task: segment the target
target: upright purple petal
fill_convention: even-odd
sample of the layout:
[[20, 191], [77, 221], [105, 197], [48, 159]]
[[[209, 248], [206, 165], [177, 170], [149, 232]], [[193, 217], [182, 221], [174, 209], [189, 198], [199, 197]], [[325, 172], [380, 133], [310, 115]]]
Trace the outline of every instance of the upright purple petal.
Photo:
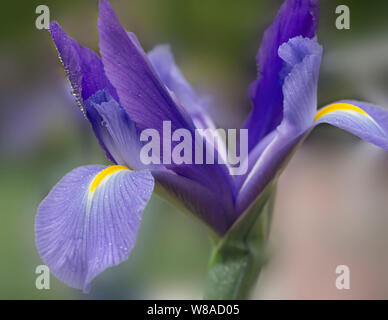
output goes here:
[[85, 47], [79, 45], [78, 42], [68, 36], [66, 32], [62, 29], [58, 23], [54, 21], [50, 25], [50, 32], [57, 49], [66, 72], [74, 91], [78, 98], [85, 100], [100, 90], [107, 89], [110, 94], [118, 101], [117, 93], [105, 75], [104, 68], [101, 60], [95, 52]]
[[259, 75], [257, 80], [250, 85], [249, 93], [253, 106], [252, 110], [244, 125], [249, 131], [249, 151], [253, 148], [261, 138], [277, 127], [280, 123], [282, 119], [283, 98], [282, 91], [282, 75], [283, 61], [278, 55], [278, 48], [290, 39], [299, 36], [313, 38], [315, 35], [318, 23], [319, 11], [319, 0], [286, 0], [279, 11], [277, 16], [272, 24], [264, 34], [262, 42], [256, 58], [258, 66]]
[[296, 37], [283, 44], [279, 49], [279, 55], [285, 63], [284, 70], [286, 75], [284, 80], [283, 87], [284, 104], [283, 105], [283, 120], [280, 129], [285, 130], [292, 131], [296, 134], [307, 130], [311, 128], [317, 108], [317, 96], [319, 73], [322, 55], [322, 48], [315, 39]]
[[135, 244], [141, 221], [141, 215], [152, 193], [154, 184], [152, 175], [147, 171], [133, 172], [121, 166], [108, 167], [104, 166], [93, 165], [78, 168], [72, 171], [59, 181], [39, 206], [35, 222], [36, 242], [40, 256], [53, 274], [60, 280], [72, 287], [89, 291], [91, 282], [99, 273], [112, 266], [120, 264], [128, 258]]
[[183, 110], [176, 105], [169, 93], [158, 77], [147, 57], [137, 41], [134, 40], [134, 34], [130, 37], [121, 25], [113, 9], [108, 1], [102, 0], [100, 6], [98, 23], [100, 51], [107, 76], [116, 89], [122, 105], [132, 119], [140, 130], [151, 128], [157, 129], [161, 133], [163, 126], [163, 121], [171, 121], [172, 127], [172, 131], [183, 127], [193, 131], [194, 126], [189, 117]]
[[[188, 113], [179, 105], [174, 100], [166, 87], [161, 81], [135, 36], [127, 33], [121, 25], [113, 9], [108, 1], [102, 0], [100, 6], [98, 25], [100, 42], [100, 49], [105, 71], [108, 78], [116, 89], [122, 106], [140, 131], [149, 128], [156, 129], [163, 138], [163, 121], [170, 122], [172, 131], [183, 128], [189, 130], [193, 139], [195, 127]], [[229, 203], [233, 204], [233, 186], [226, 166], [217, 164], [194, 164], [195, 146], [193, 142], [192, 164], [171, 164], [166, 166], [180, 175], [198, 182], [211, 189], [218, 189], [222, 197]], [[172, 149], [178, 143], [174, 142]]]
[[187, 81], [175, 62], [174, 57], [168, 45], [158, 45], [151, 50], [148, 54], [148, 57], [152, 65], [160, 78], [163, 82], [175, 95], [180, 104], [181, 104], [190, 115], [196, 127], [205, 129], [208, 128], [216, 128], [214, 123], [200, 98]]
[[112, 97], [118, 101], [117, 93], [106, 77], [102, 63], [97, 54], [88, 48], [80, 46], [76, 41], [68, 36], [66, 32], [62, 29], [58, 23], [52, 22], [50, 25], [50, 32], [59, 54], [60, 59], [63, 64], [66, 74], [71, 84], [74, 93], [81, 108], [91, 123], [94, 132], [101, 146], [105, 151], [109, 159], [116, 162], [103, 142], [103, 134], [104, 128], [101, 127], [101, 119], [92, 108], [87, 111], [85, 107], [85, 100], [92, 96], [98, 91], [106, 89]]
[[236, 200], [237, 211], [241, 213], [249, 207], [265, 188], [281, 171], [294, 150], [312, 128], [317, 104], [317, 97], [318, 77], [322, 53], [322, 48], [315, 39], [297, 37], [290, 40], [279, 48], [279, 54], [284, 62], [283, 70], [285, 77], [283, 86], [284, 106], [284, 115], [281, 124], [258, 144], [249, 155], [249, 170], [247, 175], [238, 179], [236, 183], [240, 191]]
[[[216, 126], [210, 116], [206, 107], [206, 100], [198, 96], [194, 90], [187, 81], [176, 64], [174, 57], [168, 45], [158, 45], [148, 53], [148, 57], [159, 77], [176, 98], [178, 102], [188, 113], [193, 121], [196, 128], [203, 129], [213, 129], [207, 131], [205, 137], [209, 143], [213, 145], [217, 150], [220, 156], [226, 161], [226, 147], [224, 142], [216, 130]], [[214, 145], [214, 140], [218, 140], [218, 144]]]

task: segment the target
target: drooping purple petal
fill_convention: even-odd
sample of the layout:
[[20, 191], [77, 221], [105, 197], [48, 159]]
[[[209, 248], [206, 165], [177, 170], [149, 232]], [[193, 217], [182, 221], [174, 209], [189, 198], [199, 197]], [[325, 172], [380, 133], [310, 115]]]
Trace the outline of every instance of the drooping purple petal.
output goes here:
[[105, 71], [109, 80], [116, 89], [121, 103], [123, 107], [140, 130], [151, 128], [158, 130], [161, 134], [163, 126], [163, 121], [171, 121], [172, 129], [186, 128], [190, 130], [194, 129], [193, 123], [183, 109], [178, 107], [175, 103], [165, 87], [158, 77], [145, 53], [140, 47], [138, 41], [134, 41], [127, 33], [121, 25], [113, 9], [108, 1], [102, 0], [100, 4], [98, 24], [100, 50]]
[[317, 99], [318, 76], [321, 60], [322, 48], [315, 39], [297, 37], [290, 40], [279, 48], [279, 55], [283, 59], [285, 76], [283, 87], [284, 105], [284, 115], [281, 124], [255, 147], [249, 155], [249, 172], [246, 176], [241, 178], [236, 182], [240, 190], [236, 202], [237, 210], [240, 214], [249, 207], [258, 195], [263, 191], [267, 184], [279, 174], [288, 159], [299, 143], [303, 139], [313, 126], [314, 116], [316, 111]]
[[104, 69], [101, 61], [97, 54], [88, 48], [80, 46], [76, 41], [68, 36], [66, 32], [62, 29], [58, 23], [52, 22], [50, 25], [50, 32], [59, 54], [60, 59], [62, 62], [67, 76], [71, 84], [75, 96], [83, 111], [90, 122], [97, 138], [101, 146], [105, 151], [108, 157], [111, 161], [116, 162], [112, 155], [109, 152], [102, 140], [104, 128], [101, 127], [101, 119], [93, 109], [85, 110], [85, 100], [92, 96], [97, 92], [106, 89], [112, 97], [118, 101], [118, 99], [116, 91], [105, 76]]
[[344, 100], [329, 105], [321, 109], [315, 116], [316, 125], [323, 123], [327, 123], [347, 131], [355, 135], [384, 149], [388, 150], [388, 111], [368, 103], [350, 100]]
[[286, 0], [271, 26], [265, 31], [261, 45], [256, 58], [259, 70], [259, 74], [258, 79], [249, 87], [249, 94], [253, 104], [253, 108], [244, 125], [249, 131], [249, 150], [252, 150], [261, 138], [277, 127], [280, 123], [282, 119], [283, 98], [282, 91], [282, 74], [283, 62], [278, 55], [278, 49], [280, 45], [297, 36], [312, 38], [315, 36], [318, 23], [319, 13], [319, 0]]
[[120, 264], [128, 258], [135, 244], [141, 221], [141, 215], [152, 193], [154, 184], [152, 175], [147, 171], [133, 172], [121, 166], [114, 166], [110, 167], [95, 165], [76, 168], [61, 179], [39, 206], [35, 224], [36, 242], [40, 256], [53, 274], [62, 281], [72, 287], [89, 291], [91, 282], [99, 273], [112, 266]]

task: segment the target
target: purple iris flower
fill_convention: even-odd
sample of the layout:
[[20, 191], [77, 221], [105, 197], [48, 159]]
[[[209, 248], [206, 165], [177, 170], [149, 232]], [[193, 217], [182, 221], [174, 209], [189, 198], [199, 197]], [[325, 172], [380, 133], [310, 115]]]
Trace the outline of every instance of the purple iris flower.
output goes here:
[[[328, 123], [350, 132], [383, 148], [388, 150], [388, 112], [369, 104], [355, 101], [340, 101], [324, 107], [317, 113], [317, 89], [322, 50], [316, 39], [319, 11], [319, 0], [286, 0], [273, 23], [265, 33], [257, 57], [259, 78], [248, 88], [253, 108], [244, 126], [249, 136], [249, 153], [245, 160], [248, 168], [247, 174], [232, 177], [227, 164], [158, 164], [144, 165], [138, 156], [143, 145], [139, 138], [141, 130], [152, 128], [163, 134], [163, 121], [170, 121], [172, 131], [183, 127], [193, 134], [196, 128], [216, 128], [200, 99], [177, 67], [168, 46], [158, 46], [146, 54], [135, 35], [123, 29], [108, 0], [100, 0], [98, 24], [100, 57], [89, 49], [81, 46], [66, 34], [56, 22], [51, 22], [50, 31], [77, 99], [107, 157], [113, 162], [113, 166], [90, 165], [74, 169], [58, 182], [39, 206], [36, 218], [36, 241], [40, 255], [55, 276], [70, 286], [88, 291], [92, 280], [102, 271], [127, 259], [135, 243], [141, 222], [142, 213], [154, 190], [173, 202], [196, 216], [221, 238], [254, 204], [269, 184], [275, 181], [293, 152], [317, 124]], [[220, 156], [220, 146], [214, 146], [216, 155]]]

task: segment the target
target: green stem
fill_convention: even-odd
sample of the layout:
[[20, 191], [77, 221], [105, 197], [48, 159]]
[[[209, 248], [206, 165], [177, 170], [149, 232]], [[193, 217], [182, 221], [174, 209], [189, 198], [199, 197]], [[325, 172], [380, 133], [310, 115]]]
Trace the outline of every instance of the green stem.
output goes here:
[[236, 222], [225, 236], [216, 241], [211, 256], [208, 267], [207, 280], [204, 298], [218, 300], [245, 299], [249, 297], [249, 294], [258, 277], [262, 267], [266, 260], [265, 251], [265, 246], [268, 238], [272, 214], [275, 195], [275, 186], [271, 184], [262, 194], [252, 207], [247, 210], [240, 219]]

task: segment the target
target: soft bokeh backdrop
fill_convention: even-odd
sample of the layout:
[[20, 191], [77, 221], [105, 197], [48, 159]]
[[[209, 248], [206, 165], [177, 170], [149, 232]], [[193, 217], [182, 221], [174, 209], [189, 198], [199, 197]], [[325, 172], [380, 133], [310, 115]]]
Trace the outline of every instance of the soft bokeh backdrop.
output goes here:
[[[94, 281], [91, 293], [86, 295], [65, 286], [51, 276], [51, 290], [35, 289], [35, 266], [42, 264], [34, 243], [34, 216], [39, 202], [62, 176], [75, 167], [92, 163], [108, 163], [74, 101], [52, 42], [47, 31], [35, 29], [35, 8], [40, 4], [49, 5], [52, 19], [58, 20], [69, 33], [83, 44], [97, 50], [97, 1], [60, 0], [4, 0], [2, 4], [2, 18], [0, 22], [0, 258], [0, 299], [10, 299], [179, 298], [200, 298], [209, 250], [207, 235], [195, 221], [154, 196], [145, 212], [140, 237], [130, 260], [105, 272]], [[296, 155], [280, 180], [273, 227], [270, 242], [270, 259], [257, 284], [253, 298], [388, 298], [388, 211], [388, 153], [366, 144], [338, 129], [324, 126], [316, 130]], [[270, 24], [282, 1], [278, 0], [162, 0], [111, 0], [121, 21], [127, 29], [135, 32], [146, 50], [159, 43], [170, 43], [184, 74], [197, 89], [214, 96], [214, 103], [211, 111], [220, 127], [238, 128], [250, 110], [246, 87], [256, 76], [255, 55], [264, 29]], [[345, 97], [366, 100], [388, 107], [388, 1], [372, 1], [322, 0], [319, 40], [325, 48], [319, 90], [319, 106]], [[349, 265], [351, 272], [351, 290], [340, 291], [335, 288], [335, 267], [342, 264]], [[335, 7], [347, 3], [351, 9], [351, 30], [335, 29]]]

